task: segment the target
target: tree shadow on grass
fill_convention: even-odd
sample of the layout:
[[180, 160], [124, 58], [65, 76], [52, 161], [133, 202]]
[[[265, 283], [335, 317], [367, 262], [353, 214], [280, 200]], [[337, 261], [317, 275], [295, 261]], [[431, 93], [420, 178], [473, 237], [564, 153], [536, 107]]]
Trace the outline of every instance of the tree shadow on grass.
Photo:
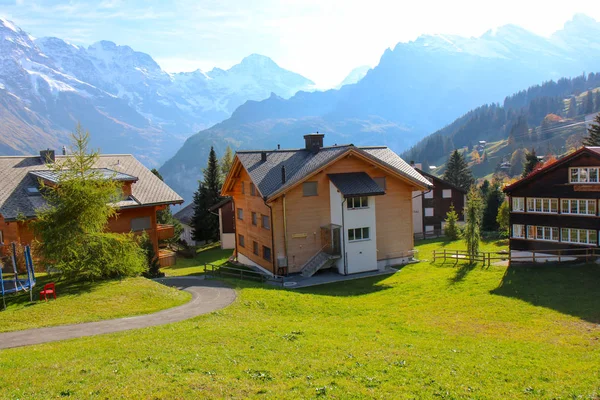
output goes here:
[[578, 317], [593, 323], [600, 323], [600, 266], [593, 264], [577, 266], [512, 266], [507, 269], [499, 286], [490, 292], [491, 294], [520, 299], [536, 306], [540, 306], [552, 309], [562, 313]]
[[471, 271], [476, 267], [477, 263], [473, 262], [466, 262], [461, 264], [460, 264], [457, 269], [454, 276], [450, 279], [450, 283], [452, 284], [456, 284], [462, 282]]

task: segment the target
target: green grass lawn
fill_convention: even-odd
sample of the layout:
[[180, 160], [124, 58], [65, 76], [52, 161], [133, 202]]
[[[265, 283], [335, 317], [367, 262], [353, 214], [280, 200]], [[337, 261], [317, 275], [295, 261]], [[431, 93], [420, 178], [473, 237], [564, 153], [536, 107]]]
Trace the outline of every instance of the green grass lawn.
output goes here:
[[144, 278], [129, 278], [121, 280], [113, 280], [90, 283], [72, 283], [56, 281], [57, 300], [52, 299], [47, 302], [39, 301], [39, 292], [45, 283], [50, 282], [51, 278], [41, 276], [37, 280], [37, 285], [34, 289], [34, 303], [29, 303], [29, 293], [6, 297], [7, 310], [0, 312], [0, 332], [59, 325], [94, 321], [145, 314], [180, 305], [190, 300], [191, 294], [165, 286]]
[[[229, 281], [239, 291], [237, 301], [226, 309], [171, 325], [10, 350], [0, 351], [0, 398], [192, 398], [383, 398], [556, 399], [597, 399], [600, 395], [600, 270], [599, 266], [511, 268], [440, 264], [424, 261], [406, 266], [396, 274], [290, 291], [249, 282]], [[460, 244], [429, 240], [418, 245], [421, 260], [430, 260], [433, 248], [465, 248]], [[505, 248], [505, 243], [489, 242], [482, 246], [488, 250]]]
[[168, 276], [200, 275], [204, 273], [204, 265], [208, 263], [215, 265], [221, 265], [226, 264], [233, 251], [231, 249], [227, 250], [221, 250], [218, 243], [214, 243], [198, 249], [194, 258], [190, 258], [178, 257], [176, 265], [161, 269]]

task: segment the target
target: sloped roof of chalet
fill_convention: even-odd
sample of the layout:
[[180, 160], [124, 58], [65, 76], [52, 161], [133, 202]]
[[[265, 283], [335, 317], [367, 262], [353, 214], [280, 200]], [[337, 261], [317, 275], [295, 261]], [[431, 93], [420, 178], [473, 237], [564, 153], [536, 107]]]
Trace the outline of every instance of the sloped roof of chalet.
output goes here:
[[[45, 199], [39, 195], [28, 195], [27, 188], [38, 187], [38, 178], [29, 172], [35, 172], [39, 175], [41, 171], [49, 169], [39, 156], [0, 156], [0, 214], [7, 220], [17, 219], [21, 214], [25, 217], [34, 217], [37, 210], [45, 206]], [[124, 208], [130, 208], [143, 206], [182, 203], [183, 199], [174, 191], [134, 157], [130, 155], [100, 155], [93, 168], [108, 169], [137, 178], [137, 182], [132, 184], [132, 196], [126, 201], [117, 204]], [[56, 155], [56, 162], [60, 163], [66, 156]]]
[[[421, 174], [427, 178], [429, 178], [433, 181], [438, 181], [455, 189], [465, 194], [468, 192], [464, 189], [454, 185], [451, 183], [443, 179], [423, 171], [422, 170], [417, 168], [417, 169]], [[434, 184], [434, 188], [435, 186], [435, 182], [431, 182]]]
[[214, 212], [219, 209], [230, 203], [233, 199], [230, 197], [226, 197], [208, 209], [210, 212]]
[[504, 192], [509, 194], [515, 189], [535, 179], [540, 175], [550, 171], [568, 162], [577, 157], [583, 153], [587, 153], [595, 157], [600, 158], [600, 147], [585, 146], [570, 154], [562, 158], [551, 164], [535, 170], [527, 176], [507, 186], [503, 190]]
[[[322, 147], [317, 153], [304, 149], [259, 151], [238, 151], [236, 155], [263, 197], [270, 198], [299, 182], [322, 167], [348, 151], [353, 150], [391, 169], [420, 186], [430, 187], [432, 184], [395, 153], [387, 147], [357, 147], [353, 145], [340, 145], [342, 146]], [[286, 177], [285, 183], [282, 182], [282, 167], [285, 167]], [[261, 155], [264, 151], [268, 157], [265, 162], [261, 161]]]
[[194, 212], [194, 203], [192, 202], [185, 207], [183, 208], [173, 215], [173, 217], [180, 221], [182, 223], [188, 225], [190, 225]]
[[365, 172], [353, 172], [349, 173], [344, 173], [328, 174], [327, 176], [336, 188], [341, 192], [344, 197], [371, 196], [380, 195], [384, 195], [385, 191]]
[[[90, 174], [94, 173], [106, 179], [110, 178], [117, 181], [130, 182], [136, 182], [138, 178], [134, 176], [107, 168], [94, 168], [90, 169]], [[37, 177], [53, 183], [57, 183], [59, 179], [59, 174], [55, 171], [46, 169], [44, 170], [40, 170], [30, 171], [29, 173]]]

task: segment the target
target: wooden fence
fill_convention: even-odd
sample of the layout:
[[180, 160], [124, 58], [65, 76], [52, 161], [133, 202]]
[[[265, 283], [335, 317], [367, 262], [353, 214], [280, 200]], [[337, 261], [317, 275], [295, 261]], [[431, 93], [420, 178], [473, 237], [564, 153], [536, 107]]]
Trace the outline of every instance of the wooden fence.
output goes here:
[[555, 263], [573, 263], [590, 262], [600, 257], [600, 249], [596, 248], [583, 248], [579, 249], [536, 250], [520, 251], [478, 252], [472, 259], [465, 250], [434, 250], [433, 255], [433, 263], [442, 259], [444, 263], [449, 259], [457, 263], [462, 260], [472, 262], [482, 262], [484, 266], [488, 266], [497, 261], [507, 261], [511, 264], [521, 264], [544, 263], [548, 262]]

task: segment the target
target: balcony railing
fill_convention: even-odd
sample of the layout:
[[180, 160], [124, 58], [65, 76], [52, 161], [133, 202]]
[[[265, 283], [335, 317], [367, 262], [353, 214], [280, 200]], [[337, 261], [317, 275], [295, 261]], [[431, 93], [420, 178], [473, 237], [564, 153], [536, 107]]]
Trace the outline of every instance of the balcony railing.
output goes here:
[[175, 234], [174, 227], [173, 225], [163, 225], [159, 224], [158, 226], [157, 224], [157, 233], [158, 239], [159, 241], [164, 240], [171, 239], [174, 235]]

